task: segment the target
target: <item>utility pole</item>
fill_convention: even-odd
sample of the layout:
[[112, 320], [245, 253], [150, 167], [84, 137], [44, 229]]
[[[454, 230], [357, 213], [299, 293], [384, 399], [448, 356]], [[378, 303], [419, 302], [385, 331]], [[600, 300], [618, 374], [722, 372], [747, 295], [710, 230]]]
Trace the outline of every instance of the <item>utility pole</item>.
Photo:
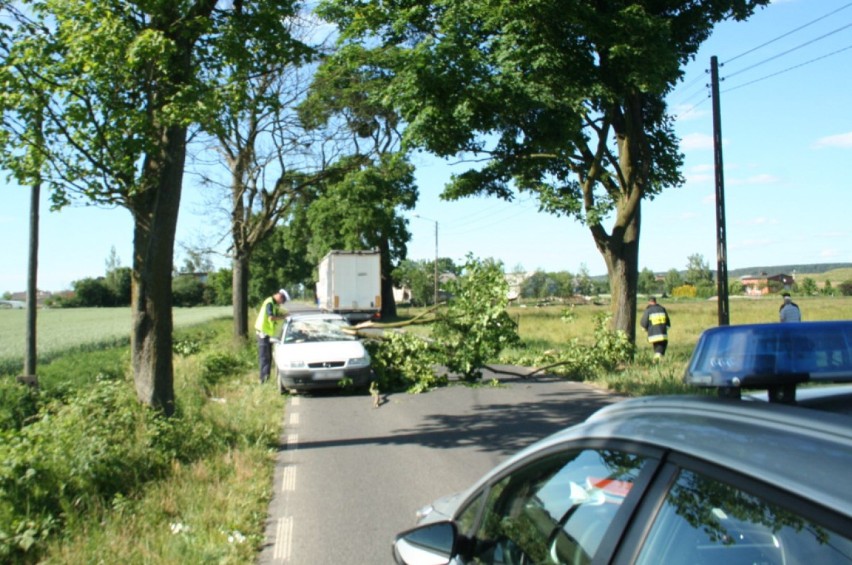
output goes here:
[[[39, 216], [41, 177], [41, 158], [36, 158], [38, 168], [35, 172], [35, 176], [31, 189], [29, 242], [26, 311], [26, 349], [23, 379], [33, 385], [37, 384], [36, 370], [37, 354], [37, 305], [38, 295], [37, 284], [38, 262], [39, 232]], [[36, 148], [30, 147], [29, 151], [38, 152], [42, 151], [42, 121], [40, 113], [35, 124], [37, 144]]]
[[714, 161], [715, 173], [716, 203], [717, 243], [717, 288], [718, 322], [720, 326], [729, 325], [730, 321], [729, 310], [729, 299], [726, 248], [726, 230], [724, 192], [724, 183], [722, 149], [721, 116], [720, 108], [719, 91], [718, 61], [716, 56], [711, 56], [711, 83], [713, 114]]
[[438, 287], [439, 283], [438, 274], [438, 263], [439, 259], [438, 252], [438, 221], [415, 214], [415, 217], [429, 221], [434, 222], [435, 226], [434, 237], [435, 235], [435, 249], [434, 272], [434, 300], [433, 305], [437, 306], [438, 302]]

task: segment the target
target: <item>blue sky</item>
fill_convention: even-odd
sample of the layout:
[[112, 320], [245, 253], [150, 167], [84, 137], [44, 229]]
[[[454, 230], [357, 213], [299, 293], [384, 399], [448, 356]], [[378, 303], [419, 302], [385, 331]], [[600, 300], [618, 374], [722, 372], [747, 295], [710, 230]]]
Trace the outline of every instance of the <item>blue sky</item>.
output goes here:
[[[679, 118], [676, 126], [685, 160], [686, 184], [644, 204], [640, 250], [640, 267], [660, 271], [686, 268], [688, 256], [700, 253], [712, 269], [717, 264], [711, 102], [708, 95], [710, 57], [716, 55], [720, 63], [722, 130], [729, 269], [801, 263], [852, 262], [852, 185], [852, 3], [848, 0], [778, 0], [746, 21], [720, 24], [686, 70], [685, 80], [668, 101]], [[438, 198], [452, 170], [447, 164], [424, 154], [414, 157], [421, 199], [410, 217], [410, 259], [434, 259], [437, 220], [439, 255], [461, 262], [467, 254], [500, 259], [507, 268], [579, 271], [583, 266], [593, 275], [606, 274], [605, 265], [586, 228], [572, 220], [538, 213], [536, 201], [525, 195], [511, 204], [485, 197], [446, 203]], [[102, 275], [113, 247], [123, 266], [131, 264], [132, 228], [129, 212], [76, 205], [58, 212], [48, 212], [47, 194], [42, 195], [38, 288], [53, 291], [69, 288], [74, 280]], [[26, 289], [29, 190], [4, 183], [0, 189], [0, 292]], [[204, 208], [202, 190], [188, 177], [178, 224], [178, 243], [188, 244], [221, 238], [222, 223], [212, 224]], [[184, 262], [178, 245], [176, 264]], [[225, 259], [214, 259], [218, 266], [227, 266]]]

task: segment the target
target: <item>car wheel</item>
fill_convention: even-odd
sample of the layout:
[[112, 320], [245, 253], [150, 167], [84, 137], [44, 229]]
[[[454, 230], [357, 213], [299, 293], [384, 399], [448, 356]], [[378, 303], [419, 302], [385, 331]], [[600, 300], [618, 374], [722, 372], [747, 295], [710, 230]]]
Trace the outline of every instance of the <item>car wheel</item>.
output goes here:
[[275, 377], [277, 381], [280, 394], [284, 395], [285, 394], [287, 393], [287, 390], [283, 383], [282, 378], [278, 369], [277, 364], [275, 367]]

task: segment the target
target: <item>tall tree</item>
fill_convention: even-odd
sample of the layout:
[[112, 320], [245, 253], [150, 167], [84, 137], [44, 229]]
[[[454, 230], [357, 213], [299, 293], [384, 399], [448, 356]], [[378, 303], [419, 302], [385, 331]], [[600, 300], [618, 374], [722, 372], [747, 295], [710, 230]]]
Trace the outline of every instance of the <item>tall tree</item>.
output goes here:
[[334, 56], [326, 57], [315, 75], [310, 95], [300, 109], [300, 115], [306, 124], [314, 128], [340, 124], [340, 129], [349, 132], [349, 144], [354, 157], [346, 159], [354, 164], [343, 178], [330, 180], [308, 210], [308, 220], [312, 227], [311, 254], [315, 263], [330, 250], [339, 248], [356, 250], [374, 248], [380, 250], [382, 266], [382, 317], [396, 316], [392, 272], [407, 255], [406, 243], [410, 238], [406, 220], [399, 212], [413, 209], [418, 196], [413, 174], [414, 170], [400, 144], [399, 116], [381, 95], [385, 84], [381, 76], [374, 74], [362, 64], [368, 52], [356, 48], [342, 51]]
[[411, 238], [407, 228], [407, 220], [399, 214], [399, 210], [411, 210], [416, 203], [417, 191], [414, 181], [414, 168], [401, 153], [386, 153], [379, 156], [375, 165], [367, 166], [349, 173], [340, 181], [329, 185], [307, 210], [307, 217], [311, 227], [310, 256], [315, 264], [327, 253], [333, 249], [361, 250], [366, 249], [378, 249], [381, 254], [381, 314], [384, 319], [397, 316], [393, 291], [394, 284], [391, 274], [398, 262], [407, 256], [406, 242]]
[[[216, 113], [221, 102], [218, 82], [210, 78], [220, 76], [220, 54], [226, 51], [251, 59], [260, 51], [272, 49], [281, 41], [281, 27], [291, 13], [290, 3], [273, 0], [222, 2], [215, 0], [188, 0], [177, 2], [58, 0], [25, 0], [2, 6], [4, 21], [15, 20], [2, 39], [5, 61], [0, 89], [0, 105], [9, 153], [30, 142], [31, 116], [20, 111], [15, 101], [23, 91], [37, 99], [43, 111], [44, 136], [39, 148], [46, 164], [43, 179], [51, 190], [52, 203], [58, 208], [79, 197], [99, 204], [123, 206], [130, 211], [133, 221], [131, 357], [137, 394], [142, 401], [170, 415], [174, 410], [172, 350], [172, 276], [174, 241], [181, 195], [189, 127]], [[245, 49], [240, 42], [250, 36], [255, 41], [253, 49]]]
[[497, 0], [435, 1], [405, 4], [409, 9], [400, 9], [399, 3], [376, 0], [324, 0], [319, 13], [341, 26], [341, 43], [366, 48], [376, 55], [365, 62], [383, 80], [385, 98], [394, 102], [407, 126], [406, 143], [426, 148], [440, 156], [470, 155], [478, 164], [454, 178], [444, 193], [449, 198], [490, 194], [510, 201], [519, 190], [536, 193], [542, 210], [584, 221], [607, 265], [612, 295], [613, 326], [635, 340], [636, 296], [642, 201], [683, 182], [679, 169], [682, 161], [664, 98], [681, 76], [681, 66], [693, 57], [716, 23], [728, 18], [743, 19], [770, 0], [606, 0]]
[[[234, 46], [241, 46], [236, 50], [223, 50], [221, 60], [220, 88], [224, 94], [221, 114], [211, 116], [204, 126], [207, 132], [215, 138], [216, 149], [228, 171], [225, 182], [231, 244], [232, 288], [234, 311], [234, 337], [243, 339], [248, 336], [251, 260], [258, 247], [273, 234], [279, 224], [291, 217], [299, 201], [330, 177], [341, 174], [336, 167], [339, 157], [347, 154], [328, 129], [305, 129], [296, 110], [306, 97], [320, 45], [312, 45], [308, 38], [317, 32], [293, 11], [278, 30], [279, 42], [274, 48], [262, 51], [258, 57], [248, 60], [239, 55], [239, 49], [253, 49], [256, 42], [251, 40], [252, 30], [242, 27]], [[262, 296], [286, 283], [279, 278], [275, 286], [264, 289]], [[218, 183], [212, 175], [205, 175], [207, 184]], [[274, 262], [264, 268], [280, 271]], [[298, 6], [294, 3], [289, 6], [293, 10]]]

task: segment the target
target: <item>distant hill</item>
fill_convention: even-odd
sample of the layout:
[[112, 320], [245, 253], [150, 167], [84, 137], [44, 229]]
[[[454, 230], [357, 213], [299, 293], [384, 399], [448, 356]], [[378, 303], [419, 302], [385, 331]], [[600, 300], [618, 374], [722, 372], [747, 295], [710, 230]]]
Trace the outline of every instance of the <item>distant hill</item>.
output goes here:
[[823, 263], [819, 264], [805, 264], [774, 266], [768, 266], [752, 267], [741, 269], [729, 270], [728, 273], [729, 278], [747, 275], [757, 275], [764, 274], [771, 276], [780, 274], [795, 275], [799, 277], [806, 275], [816, 275], [825, 274], [830, 271], [852, 269], [852, 263]]
[[[852, 280], [852, 263], [821, 263], [817, 264], [799, 264], [775, 266], [761, 266], [736, 269], [729, 269], [728, 274], [729, 281], [748, 275], [761, 275], [772, 276], [780, 274], [794, 275], [798, 281], [805, 277], [813, 278], [817, 282], [832, 281], [832, 283]], [[590, 278], [600, 281], [607, 280], [609, 275], [599, 275]], [[682, 269], [677, 271], [682, 275], [686, 275], [686, 270]], [[715, 278], [716, 269], [711, 269], [711, 272]], [[657, 272], [657, 274], [665, 274], [665, 272]]]

